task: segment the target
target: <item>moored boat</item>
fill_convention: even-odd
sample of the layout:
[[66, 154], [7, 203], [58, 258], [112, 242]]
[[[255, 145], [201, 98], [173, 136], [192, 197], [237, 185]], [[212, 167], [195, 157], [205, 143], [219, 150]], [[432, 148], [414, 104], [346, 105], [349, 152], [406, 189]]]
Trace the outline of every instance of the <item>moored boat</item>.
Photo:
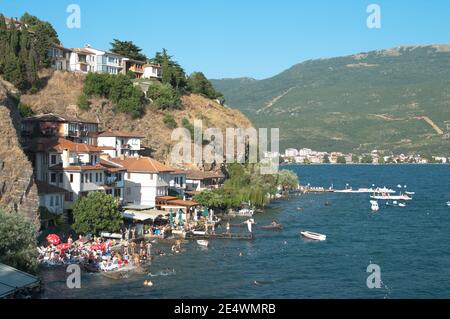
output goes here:
[[208, 247], [209, 245], [209, 241], [207, 240], [197, 240], [197, 244], [204, 247]]
[[379, 206], [377, 201], [373, 200], [370, 201], [371, 205], [371, 210], [375, 212], [379, 210]]
[[318, 233], [307, 231], [302, 231], [300, 234], [304, 237], [310, 239], [321, 241], [325, 241], [326, 239], [326, 235]]

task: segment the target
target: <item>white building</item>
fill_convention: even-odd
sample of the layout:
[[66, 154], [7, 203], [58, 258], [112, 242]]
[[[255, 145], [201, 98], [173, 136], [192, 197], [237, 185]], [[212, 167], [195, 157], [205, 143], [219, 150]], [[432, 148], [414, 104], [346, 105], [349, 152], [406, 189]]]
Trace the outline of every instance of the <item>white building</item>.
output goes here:
[[152, 78], [157, 79], [161, 79], [162, 75], [162, 70], [160, 65], [156, 64], [145, 64], [143, 67], [143, 73], [142, 78], [146, 79], [150, 79]]
[[121, 155], [130, 156], [138, 156], [140, 151], [142, 150], [141, 145], [141, 141], [143, 137], [137, 134], [127, 132], [117, 131], [110, 131], [108, 132], [104, 132], [98, 135], [97, 142], [99, 147], [107, 147], [103, 149], [105, 153], [112, 157], [120, 157]]
[[293, 157], [298, 156], [298, 150], [293, 148], [289, 148], [285, 150], [285, 156], [288, 157]]
[[298, 151], [298, 156], [306, 156], [311, 155], [313, 151], [311, 149], [307, 148], [303, 148]]
[[[79, 198], [85, 196], [90, 192], [95, 191], [101, 191], [112, 195], [120, 201], [123, 201], [123, 190], [124, 186], [123, 177], [125, 169], [113, 163], [108, 163], [104, 165], [100, 157], [102, 150], [97, 147], [92, 145], [75, 143], [61, 138], [56, 139], [45, 139], [44, 141], [38, 140], [35, 146], [33, 162], [35, 170], [35, 177], [37, 181], [49, 184], [55, 187], [65, 189], [64, 210], [70, 210], [74, 202]], [[108, 179], [113, 176], [114, 180]]]
[[110, 161], [126, 169], [125, 179], [125, 188], [124, 201], [129, 204], [150, 206], [154, 207], [156, 204], [156, 197], [161, 196], [167, 196], [172, 176], [173, 169], [149, 157], [123, 157], [110, 158]]
[[90, 72], [116, 74], [122, 73], [123, 67], [123, 61], [121, 61], [125, 58], [118, 54], [112, 52], [95, 49], [89, 46], [91, 45], [87, 45], [83, 48], [78, 48], [72, 49], [72, 52], [70, 56], [70, 71], [81, 72], [85, 73]]
[[39, 206], [45, 208], [50, 212], [54, 214], [62, 214], [64, 211], [64, 203], [65, 195], [66, 191], [61, 188], [53, 186], [47, 183], [38, 181], [36, 183], [38, 192], [39, 202]]

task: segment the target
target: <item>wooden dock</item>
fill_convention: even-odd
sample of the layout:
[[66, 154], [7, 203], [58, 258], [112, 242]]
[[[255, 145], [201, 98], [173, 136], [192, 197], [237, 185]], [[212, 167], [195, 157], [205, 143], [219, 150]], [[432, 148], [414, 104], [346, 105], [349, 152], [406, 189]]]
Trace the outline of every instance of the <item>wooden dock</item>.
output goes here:
[[254, 238], [253, 234], [251, 233], [246, 234], [244, 233], [232, 233], [226, 234], [228, 233], [212, 234], [199, 234], [187, 233], [185, 239], [194, 240], [210, 240], [214, 239], [231, 240], [253, 240]]

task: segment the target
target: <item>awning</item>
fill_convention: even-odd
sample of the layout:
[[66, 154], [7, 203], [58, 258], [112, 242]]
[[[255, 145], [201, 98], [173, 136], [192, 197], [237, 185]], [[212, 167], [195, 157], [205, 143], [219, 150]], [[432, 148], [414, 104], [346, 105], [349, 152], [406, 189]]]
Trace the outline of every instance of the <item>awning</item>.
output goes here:
[[125, 210], [122, 214], [124, 218], [141, 221], [144, 221], [152, 219], [153, 220], [160, 216], [165, 217], [167, 213], [166, 211], [158, 210], [154, 209], [156, 210], [137, 211], [131, 210]]
[[37, 286], [39, 283], [39, 279], [36, 277], [1, 263], [0, 264], [0, 298], [3, 298], [9, 295], [14, 293], [15, 291], [20, 290], [25, 288]]

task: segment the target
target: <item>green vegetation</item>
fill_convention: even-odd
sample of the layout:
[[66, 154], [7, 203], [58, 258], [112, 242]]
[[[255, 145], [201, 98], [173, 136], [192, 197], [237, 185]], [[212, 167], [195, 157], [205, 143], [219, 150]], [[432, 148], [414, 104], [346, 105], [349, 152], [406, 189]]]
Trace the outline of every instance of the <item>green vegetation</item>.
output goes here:
[[112, 48], [111, 47], [111, 52], [127, 57], [131, 59], [145, 62], [148, 58], [143, 54], [141, 53], [142, 49], [137, 46], [131, 41], [121, 41], [115, 38], [111, 44]]
[[323, 159], [322, 163], [327, 164], [331, 163], [330, 162], [329, 156], [327, 155], [326, 154], [323, 158]]
[[338, 156], [337, 160], [335, 161], [339, 164], [346, 164], [346, 160], [344, 156]]
[[90, 102], [88, 96], [84, 93], [83, 92], [78, 96], [77, 100], [77, 104], [78, 108], [82, 109], [83, 110], [88, 110], [90, 107]]
[[83, 92], [87, 97], [98, 96], [110, 99], [114, 104], [114, 111], [128, 114], [135, 118], [141, 117], [143, 114], [145, 109], [144, 104], [144, 96], [142, 91], [138, 87], [134, 86], [132, 80], [127, 76], [122, 74], [114, 75], [98, 73], [89, 73], [86, 77], [84, 84]]
[[190, 122], [187, 118], [183, 118], [182, 121], [182, 126], [188, 130], [189, 130], [191, 137], [195, 136], [194, 135], [194, 125], [190, 123]]
[[187, 85], [187, 81], [185, 72], [183, 68], [177, 62], [173, 60], [172, 56], [169, 55], [166, 49], [163, 49], [162, 52], [157, 52], [155, 56], [151, 61], [152, 63], [161, 65], [162, 77], [162, 83], [166, 84], [170, 84], [173, 88], [180, 91], [185, 89]]
[[[262, 80], [243, 78], [239, 79], [211, 80], [215, 88], [223, 93], [229, 105], [238, 108], [245, 113], [256, 127], [280, 127], [280, 148], [297, 147], [305, 147], [330, 151], [335, 150], [360, 154], [375, 150], [390, 151], [396, 154], [414, 152], [442, 155], [449, 155], [448, 141], [434, 131], [432, 127], [423, 120], [415, 117], [427, 116], [446, 133], [446, 126], [444, 122], [450, 120], [450, 110], [448, 103], [450, 92], [450, 69], [448, 65], [450, 54], [444, 47], [434, 46], [404, 47], [397, 49], [370, 52], [359, 55], [307, 61], [297, 65], [273, 77]], [[270, 107], [266, 107], [270, 101], [274, 103]]]
[[115, 198], [102, 192], [91, 192], [87, 196], [80, 199], [75, 203], [73, 208], [74, 222], [72, 226], [75, 231], [81, 233], [87, 233], [98, 234], [103, 231], [114, 232], [118, 231], [122, 222], [122, 216], [118, 209], [118, 206]]
[[224, 102], [223, 94], [215, 90], [212, 85], [210, 81], [206, 78], [202, 72], [193, 72], [188, 78], [188, 83], [187, 88], [191, 93], [203, 95], [211, 99], [218, 99]]
[[26, 13], [21, 17], [20, 22], [27, 25], [27, 28], [24, 24], [20, 30], [13, 22], [7, 27], [5, 17], [0, 13], [0, 74], [6, 80], [10, 82], [22, 91], [31, 90], [35, 91], [38, 84], [38, 70], [45, 67], [49, 67], [50, 63], [48, 56], [48, 51], [51, 45], [60, 43], [56, 32], [48, 22], [44, 22]]
[[177, 127], [177, 124], [173, 116], [173, 115], [166, 113], [164, 116], [163, 121], [167, 128], [173, 129]]
[[34, 113], [32, 109], [27, 105], [20, 102], [19, 102], [17, 107], [19, 111], [21, 117], [24, 118], [29, 117], [34, 115]]
[[181, 108], [181, 101], [180, 94], [175, 90], [168, 84], [155, 83], [149, 86], [147, 93], [147, 97], [151, 99], [154, 105], [159, 109], [177, 109]]
[[7, 213], [0, 210], [0, 262], [4, 263], [10, 266], [26, 272], [36, 273], [37, 267], [37, 252], [36, 248], [37, 244], [36, 240], [37, 232], [35, 227], [32, 222], [27, 219], [23, 216], [16, 213]]
[[211, 190], [206, 190], [195, 196], [194, 200], [205, 206], [212, 207], [218, 207], [224, 209], [233, 207], [237, 207], [243, 203], [249, 202], [253, 205], [258, 206], [263, 206], [269, 203], [270, 199], [268, 195], [273, 195], [277, 192], [279, 187], [284, 190], [295, 188], [298, 186], [298, 179], [296, 174], [291, 171], [284, 170], [272, 175], [267, 175], [261, 174], [259, 165], [253, 165], [249, 164], [245, 165], [235, 163], [228, 166], [229, 178], [226, 180], [223, 188]]
[[361, 163], [367, 164], [371, 164], [373, 163], [373, 159], [371, 155], [364, 155], [361, 159]]

